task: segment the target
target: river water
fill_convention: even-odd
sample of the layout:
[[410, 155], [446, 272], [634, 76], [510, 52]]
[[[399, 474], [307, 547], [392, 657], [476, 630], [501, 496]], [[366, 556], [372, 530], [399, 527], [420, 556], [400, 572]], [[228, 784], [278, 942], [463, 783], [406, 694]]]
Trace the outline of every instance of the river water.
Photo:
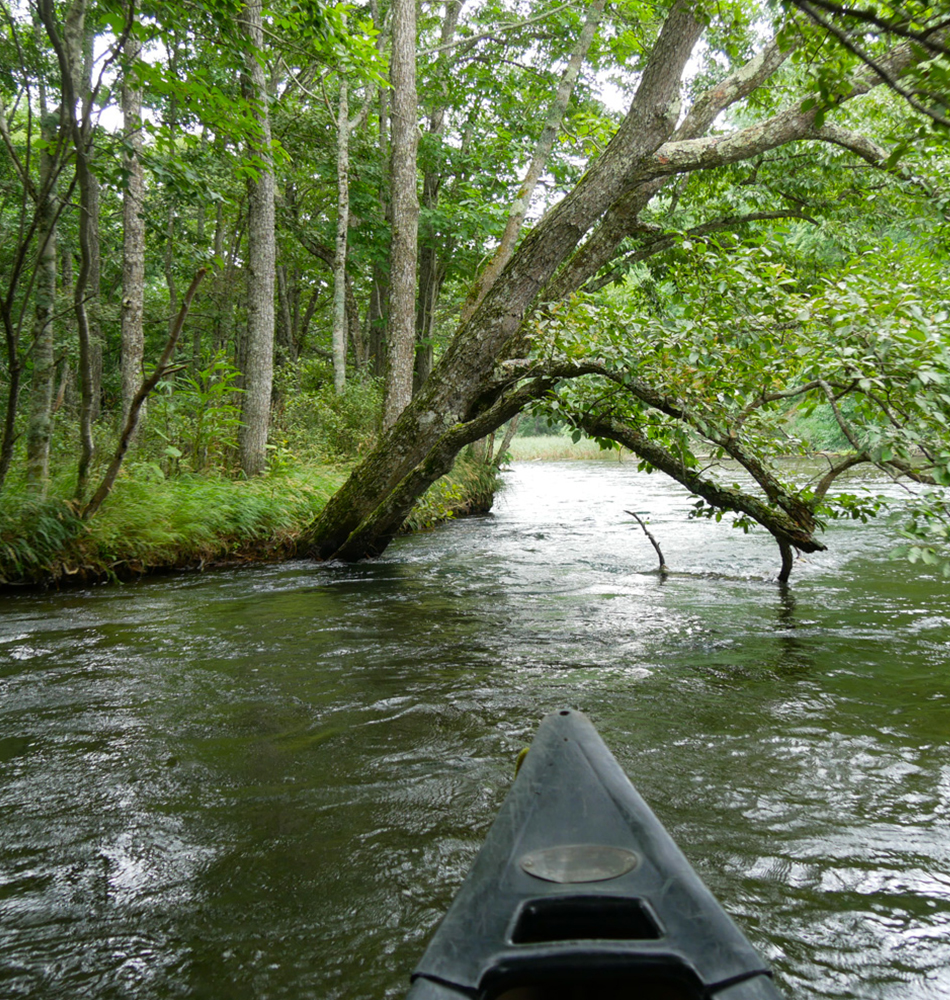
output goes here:
[[[829, 549], [797, 564], [787, 591], [775, 584], [779, 552], [768, 536], [686, 518], [690, 502], [676, 486], [625, 463], [517, 464], [493, 514], [397, 541], [378, 562], [347, 567], [299, 563], [41, 595], [0, 596], [0, 996], [12, 998], [315, 1000], [395, 998], [463, 877], [511, 781], [515, 757], [545, 713], [569, 705], [585, 711], [706, 882], [769, 960], [787, 997], [921, 1000], [950, 996], [950, 613], [947, 586], [887, 557], [888, 541], [878, 526], [835, 525]], [[673, 574], [661, 579], [650, 543], [624, 509], [648, 518]]]

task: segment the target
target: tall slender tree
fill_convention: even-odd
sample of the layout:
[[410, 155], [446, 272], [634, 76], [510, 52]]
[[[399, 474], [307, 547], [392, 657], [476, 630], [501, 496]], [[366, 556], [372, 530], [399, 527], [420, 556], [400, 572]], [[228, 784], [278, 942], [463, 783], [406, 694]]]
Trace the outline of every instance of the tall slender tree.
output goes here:
[[144, 342], [145, 244], [144, 187], [142, 117], [142, 88], [135, 75], [135, 64], [139, 57], [141, 45], [133, 36], [129, 42], [121, 92], [124, 134], [126, 181], [123, 197], [123, 256], [120, 354], [122, 407], [120, 426], [125, 426], [130, 408], [142, 378]]
[[248, 140], [248, 150], [254, 162], [247, 183], [248, 205], [248, 275], [247, 280], [248, 316], [241, 426], [239, 436], [240, 463], [245, 475], [258, 475], [265, 467], [273, 381], [274, 308], [276, 252], [275, 227], [275, 185], [267, 83], [262, 63], [264, 42], [261, 0], [249, 0], [241, 15], [242, 28], [248, 43], [245, 64], [244, 89], [254, 108], [256, 126]]
[[85, 86], [86, 18], [87, 0], [74, 0], [67, 9], [65, 19], [60, 21], [52, 0], [39, 0], [38, 7], [41, 20], [56, 57], [60, 75], [65, 124], [69, 131], [74, 158], [79, 201], [78, 225], [79, 267], [73, 289], [73, 306], [79, 342], [80, 406], [80, 452], [77, 470], [76, 496], [83, 500], [95, 451], [93, 422], [97, 408], [93, 334], [88, 305], [90, 283], [95, 274], [97, 244], [98, 208], [97, 187], [92, 168], [93, 149], [92, 88]]
[[42, 148], [40, 155], [39, 183], [37, 189], [38, 244], [35, 274], [35, 317], [33, 329], [32, 370], [29, 414], [26, 439], [26, 477], [35, 489], [45, 490], [48, 480], [55, 370], [54, 353], [54, 318], [56, 310], [57, 280], [57, 232], [60, 210], [57, 194], [57, 179], [61, 164], [62, 123], [63, 111], [62, 104], [54, 110], [49, 109], [45, 81], [40, 81], [40, 105]]
[[346, 293], [347, 236], [349, 220], [349, 138], [350, 130], [347, 80], [341, 76], [337, 120], [337, 209], [333, 277], [332, 357], [335, 389], [338, 394], [344, 391], [346, 376], [346, 336], [347, 332]]
[[418, 133], [416, 79], [416, 0], [394, 0], [391, 66], [392, 98], [392, 143], [391, 178], [392, 232], [390, 256], [390, 300], [387, 345], [387, 362], [383, 422], [385, 427], [391, 427], [412, 398], [415, 340], [415, 317], [418, 219], [417, 162]]

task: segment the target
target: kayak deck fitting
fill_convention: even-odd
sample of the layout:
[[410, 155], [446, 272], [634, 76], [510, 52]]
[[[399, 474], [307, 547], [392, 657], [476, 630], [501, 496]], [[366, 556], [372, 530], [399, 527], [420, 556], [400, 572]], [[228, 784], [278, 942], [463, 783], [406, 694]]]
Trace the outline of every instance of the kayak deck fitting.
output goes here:
[[695, 873], [675, 843], [634, 788], [588, 719], [576, 710], [564, 710], [545, 718], [470, 872], [414, 972], [408, 1000], [746, 1000], [780, 1000], [769, 969]]

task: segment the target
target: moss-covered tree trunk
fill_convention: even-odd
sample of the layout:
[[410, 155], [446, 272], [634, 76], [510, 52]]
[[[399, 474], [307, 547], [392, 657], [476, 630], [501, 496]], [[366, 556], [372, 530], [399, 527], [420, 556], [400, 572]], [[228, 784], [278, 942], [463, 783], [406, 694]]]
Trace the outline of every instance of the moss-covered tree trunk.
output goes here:
[[517, 338], [525, 317], [557, 270], [603, 213], [616, 201], [634, 178], [638, 168], [673, 132], [679, 111], [680, 78], [686, 62], [703, 28], [686, 4], [677, 4], [666, 20], [626, 118], [610, 144], [577, 185], [527, 236], [468, 322], [461, 327], [422, 390], [327, 506], [312, 533], [310, 550], [316, 557], [353, 559], [383, 551], [418, 495], [449, 468], [459, 448], [496, 428], [514, 414], [505, 407], [492, 407], [505, 387], [494, 375], [495, 363], [508, 342]]

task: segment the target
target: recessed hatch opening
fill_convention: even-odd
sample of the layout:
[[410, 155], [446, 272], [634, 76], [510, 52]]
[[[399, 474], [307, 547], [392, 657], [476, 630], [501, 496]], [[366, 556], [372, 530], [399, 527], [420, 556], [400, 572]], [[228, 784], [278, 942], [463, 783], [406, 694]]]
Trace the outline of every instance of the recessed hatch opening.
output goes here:
[[708, 995], [700, 984], [688, 981], [683, 977], [669, 974], [632, 971], [625, 974], [617, 972], [604, 973], [593, 968], [587, 971], [561, 972], [557, 975], [515, 976], [505, 981], [497, 981], [486, 991], [479, 994], [479, 1000], [702, 1000]]
[[575, 940], [657, 940], [663, 935], [655, 918], [642, 901], [636, 898], [622, 898], [606, 896], [593, 896], [570, 895], [535, 899], [526, 903], [519, 913], [511, 938], [513, 945]]
[[492, 996], [492, 1000], [632, 1000], [701, 1000], [703, 994], [673, 980], [655, 979], [638, 979], [634, 982], [603, 980], [595, 977], [571, 983], [535, 983], [519, 985]]

